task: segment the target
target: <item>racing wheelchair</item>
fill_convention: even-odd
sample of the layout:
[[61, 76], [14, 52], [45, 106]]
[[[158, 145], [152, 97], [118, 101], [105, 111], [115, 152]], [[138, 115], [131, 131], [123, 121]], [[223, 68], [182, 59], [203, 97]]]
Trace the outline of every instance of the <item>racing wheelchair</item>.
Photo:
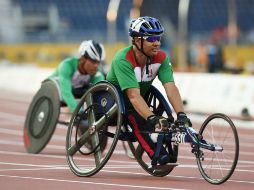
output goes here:
[[[75, 175], [88, 177], [94, 175], [103, 168], [112, 155], [117, 144], [118, 140], [127, 142], [132, 153], [139, 164], [145, 171], [154, 176], [159, 177], [168, 175], [177, 165], [179, 144], [184, 143], [190, 143], [190, 150], [195, 156], [198, 168], [201, 174], [206, 181], [212, 184], [219, 184], [223, 183], [229, 179], [233, 173], [237, 164], [239, 153], [239, 142], [236, 128], [230, 118], [223, 114], [218, 113], [210, 115], [203, 123], [200, 128], [199, 132], [196, 132], [194, 128], [177, 124], [173, 122], [169, 123], [171, 127], [164, 131], [156, 132], [140, 131], [144, 133], [149, 133], [157, 138], [155, 156], [159, 156], [160, 149], [163, 145], [170, 156], [170, 163], [163, 165], [151, 165], [151, 159], [147, 159], [147, 155], [136, 139], [131, 128], [127, 123], [126, 111], [122, 93], [120, 89], [107, 81], [103, 81], [90, 88], [81, 98], [77, 107], [73, 114], [68, 127], [66, 139], [66, 155], [68, 164], [71, 170]], [[168, 117], [172, 112], [170, 107], [160, 92], [152, 85], [144, 98], [153, 113], [166, 117]], [[83, 121], [88, 121], [87, 130], [78, 136], [79, 124]], [[104, 137], [109, 139], [108, 144], [103, 152], [100, 147]], [[91, 145], [88, 149], [86, 145], [88, 143]], [[90, 163], [84, 166], [84, 161]]]
[[[69, 126], [69, 121], [66, 121], [66, 116], [67, 118], [72, 114], [63, 110], [67, 106], [61, 97], [58, 81], [53, 79], [48, 79], [43, 81], [40, 88], [34, 96], [30, 104], [27, 112], [24, 126], [23, 135], [24, 145], [27, 151], [27, 152], [37, 154], [43, 150], [50, 140], [56, 128], [57, 124], [61, 124], [65, 126]], [[100, 146], [101, 150], [104, 150], [107, 144], [107, 138], [103, 138], [103, 140]], [[79, 135], [83, 133], [86, 128], [79, 127]], [[88, 143], [85, 144], [88, 148], [92, 146]], [[83, 125], [87, 125], [84, 122]]]

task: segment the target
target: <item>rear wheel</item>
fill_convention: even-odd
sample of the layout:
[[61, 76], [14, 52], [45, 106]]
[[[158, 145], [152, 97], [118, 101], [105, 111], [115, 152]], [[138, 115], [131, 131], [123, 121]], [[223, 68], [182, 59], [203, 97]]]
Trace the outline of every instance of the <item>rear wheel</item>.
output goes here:
[[[147, 154], [138, 142], [134, 143], [132, 142], [128, 142], [131, 151], [135, 158], [138, 162], [142, 168], [150, 174], [154, 176], [160, 177], [168, 175], [172, 170], [173, 170], [174, 166], [170, 167], [171, 166], [167, 167], [167, 166], [155, 169], [151, 166], [151, 160], [148, 156]], [[148, 92], [145, 97], [145, 100], [148, 105], [153, 113], [157, 115], [163, 116], [167, 118], [170, 117], [172, 112], [168, 104], [168, 103], [163, 96], [155, 87], [151, 86], [150, 90]], [[173, 143], [169, 143], [169, 144], [164, 145], [169, 151], [170, 156], [174, 157], [174, 162], [172, 163], [176, 163], [178, 154], [178, 145], [174, 145]], [[156, 136], [158, 134], [151, 134]], [[125, 129], [128, 130], [130, 129]]]
[[50, 80], [47, 80], [42, 83], [41, 87], [34, 97], [29, 107], [26, 117], [23, 134], [25, 148], [26, 148], [27, 152], [32, 153], [40, 153], [46, 145], [47, 145], [53, 134], [58, 121], [59, 116], [60, 112], [60, 101], [58, 91], [56, 86], [54, 82]]

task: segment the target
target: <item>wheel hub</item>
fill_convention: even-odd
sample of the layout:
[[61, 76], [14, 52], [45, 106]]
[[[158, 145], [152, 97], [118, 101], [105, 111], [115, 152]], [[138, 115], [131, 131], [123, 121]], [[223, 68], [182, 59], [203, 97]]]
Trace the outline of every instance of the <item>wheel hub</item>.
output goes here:
[[45, 113], [44, 112], [40, 112], [37, 117], [38, 121], [41, 122], [43, 121], [45, 117]]

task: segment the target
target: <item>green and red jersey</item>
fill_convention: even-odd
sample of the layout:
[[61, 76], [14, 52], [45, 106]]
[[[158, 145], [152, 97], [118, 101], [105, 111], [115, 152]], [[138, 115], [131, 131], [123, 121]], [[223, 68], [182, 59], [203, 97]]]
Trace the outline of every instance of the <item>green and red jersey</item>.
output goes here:
[[[146, 71], [146, 65], [142, 69], [136, 60], [135, 55], [133, 50], [133, 46], [129, 46], [119, 51], [114, 57], [112, 61], [111, 68], [107, 76], [107, 80], [116, 85], [120, 87], [123, 92], [129, 88], [139, 88], [140, 90], [141, 96], [144, 96], [147, 91], [151, 85], [156, 76], [158, 76], [158, 79], [164, 84], [168, 82], [174, 82], [172, 67], [169, 57], [162, 51], [160, 51], [154, 56], [152, 58], [148, 68], [148, 75]], [[127, 103], [129, 102], [125, 93], [124, 94], [125, 102]]]
[[102, 80], [104, 80], [104, 75], [99, 71], [94, 75], [85, 75], [81, 74], [78, 70], [78, 58], [68, 58], [62, 61], [56, 69], [49, 77], [51, 79], [57, 79], [57, 81], [59, 81], [60, 92], [63, 99], [72, 112], [74, 111], [77, 105], [77, 101], [76, 101], [74, 96], [72, 93], [72, 88], [80, 88], [91, 83], [92, 84], [94, 84]]

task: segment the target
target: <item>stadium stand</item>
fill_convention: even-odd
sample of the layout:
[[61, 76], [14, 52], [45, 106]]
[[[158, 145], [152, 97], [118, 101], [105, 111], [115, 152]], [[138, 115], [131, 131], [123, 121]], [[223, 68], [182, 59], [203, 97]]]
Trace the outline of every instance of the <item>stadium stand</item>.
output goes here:
[[[62, 43], [69, 44], [78, 43], [82, 40], [91, 38], [109, 45], [110, 51], [112, 44], [118, 43], [125, 44], [129, 43], [128, 32], [128, 28], [131, 10], [137, 0], [120, 0], [117, 19], [115, 25], [114, 32], [110, 33], [107, 18], [107, 11], [109, 6], [110, 0], [45, 0], [41, 1], [37, 0], [0, 0], [0, 60], [8, 57], [6, 51], [6, 44], [39, 44], [48, 44], [52, 45]], [[188, 18], [187, 37], [188, 51], [191, 51], [197, 44], [201, 43], [205, 46], [210, 46], [211, 39], [215, 39], [222, 45], [225, 62], [238, 73], [245, 69], [254, 68], [253, 53], [253, 47], [246, 47], [254, 44], [254, 0], [215, 0], [211, 1], [207, 0], [191, 0], [189, 5]], [[164, 27], [166, 32], [162, 39], [162, 48], [170, 53], [168, 54], [176, 55], [177, 50], [179, 43], [178, 35], [179, 17], [178, 9], [180, 0], [139, 0], [143, 2], [140, 8], [140, 15], [145, 16], [147, 15], [156, 17], [160, 19]], [[234, 30], [231, 42], [229, 38], [228, 28], [229, 22], [229, 3], [235, 3], [235, 10], [236, 30]], [[196, 52], [185, 52], [189, 54], [187, 59], [191, 66], [194, 65], [191, 56]], [[21, 52], [17, 51], [17, 56], [10, 57], [20, 57]], [[112, 36], [114, 37], [113, 43], [109, 43]], [[111, 51], [107, 54], [113, 55], [115, 51]], [[236, 50], [234, 45], [240, 45]], [[248, 73], [254, 73], [253, 69]], [[172, 57], [173, 61], [178, 59]], [[43, 50], [36, 50], [41, 53]], [[66, 53], [60, 52], [61, 55]], [[201, 69], [203, 72], [203, 65]]]
[[[107, 23], [106, 16], [108, 7], [110, 0], [45, 0], [41, 1], [27, 0], [13, 0], [11, 1], [1, 0], [1, 17], [5, 18], [0, 21], [5, 20], [9, 23], [18, 24], [18, 21], [13, 20], [10, 15], [14, 10], [15, 6], [17, 11], [17, 7], [20, 8], [20, 14], [23, 30], [24, 28], [23, 41], [25, 42], [46, 41], [50, 42], [67, 41], [78, 41], [85, 36], [96, 37], [100, 41], [106, 41], [106, 35], [100, 35], [107, 33]], [[188, 32], [190, 40], [194, 36], [210, 35], [211, 32], [218, 28], [226, 28], [229, 20], [228, 15], [228, 0], [215, 0], [211, 1], [195, 0], [190, 1], [188, 24]], [[176, 31], [178, 24], [178, 10], [179, 0], [147, 0], [143, 2], [141, 9], [141, 15], [148, 15], [157, 17], [162, 19], [166, 25], [169, 21]], [[246, 33], [253, 29], [254, 11], [253, 12], [254, 0], [233, 0], [236, 4], [236, 16], [238, 28], [241, 32]], [[119, 7], [117, 21], [116, 20], [117, 37], [117, 41], [128, 42], [127, 31], [127, 27], [130, 15], [130, 10], [132, 7], [133, 0], [122, 0]]]
[[[188, 24], [188, 30], [189, 38], [195, 37], [197, 35], [201, 36], [203, 35], [207, 36], [213, 31], [218, 28], [227, 27], [229, 19], [228, 16], [228, 3], [231, 1], [225, 0], [215, 0], [211, 1], [197, 0], [191, 0], [190, 2]], [[178, 26], [178, 10], [179, 0], [159, 0], [159, 3], [156, 3], [152, 0], [146, 0], [143, 4], [141, 11], [141, 15], [149, 15], [154, 16], [160, 18], [168, 18], [168, 22], [169, 20], [176, 29]], [[254, 0], [233, 0], [236, 4], [236, 18], [238, 27], [241, 32], [246, 33], [254, 28], [253, 22], [254, 18], [254, 13], [253, 9], [254, 5]]]
[[[44, 41], [48, 41], [52, 42], [57, 41], [79, 41], [86, 36], [90, 36], [90, 38], [96, 38], [100, 41], [105, 41], [105, 35], [100, 35], [106, 33], [107, 29], [107, 22], [106, 17], [109, 0], [70, 0], [72, 1], [64, 0], [46, 0], [42, 1], [26, 0], [18, 0], [14, 1], [16, 5], [21, 7], [22, 15], [24, 19], [25, 33], [26, 37], [25, 41], [34, 41], [40, 39]], [[119, 35], [119, 39], [127, 41], [126, 36], [126, 21], [129, 20], [129, 11], [132, 5], [132, 0], [127, 0], [125, 1], [121, 1], [119, 11], [122, 15], [117, 18], [117, 31]], [[58, 23], [59, 28], [53, 34], [49, 32], [51, 27], [50, 19], [50, 15], [54, 9], [57, 13], [58, 17], [60, 23]]]

